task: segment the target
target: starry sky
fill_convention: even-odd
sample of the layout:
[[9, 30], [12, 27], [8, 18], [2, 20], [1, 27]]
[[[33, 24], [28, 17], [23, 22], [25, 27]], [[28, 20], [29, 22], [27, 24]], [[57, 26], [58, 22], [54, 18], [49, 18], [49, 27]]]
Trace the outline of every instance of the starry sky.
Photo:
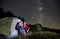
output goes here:
[[43, 25], [44, 26], [51, 27], [52, 26], [56, 28], [60, 28], [60, 0], [0, 0], [0, 8], [1, 6], [4, 10], [5, 11], [11, 11], [14, 15], [24, 17], [28, 24], [32, 24], [39, 23]]

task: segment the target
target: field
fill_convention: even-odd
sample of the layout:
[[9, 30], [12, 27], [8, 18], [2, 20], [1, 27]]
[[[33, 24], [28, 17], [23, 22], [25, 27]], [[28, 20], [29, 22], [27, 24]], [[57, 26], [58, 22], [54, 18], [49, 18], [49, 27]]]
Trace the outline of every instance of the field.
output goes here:
[[[33, 31], [35, 32], [30, 31], [30, 33], [25, 36], [19, 36], [11, 39], [60, 39], [60, 38], [59, 34], [55, 33], [56, 32], [47, 31], [43, 31], [39, 30], [41, 31]], [[3, 34], [7, 36], [9, 35], [10, 27], [12, 20], [12, 18], [2, 18], [4, 19], [0, 19], [0, 34]]]
[[30, 35], [23, 36], [19, 36], [13, 39], [60, 39], [60, 38], [56, 33], [48, 32], [33, 32], [35, 33], [31, 33]]

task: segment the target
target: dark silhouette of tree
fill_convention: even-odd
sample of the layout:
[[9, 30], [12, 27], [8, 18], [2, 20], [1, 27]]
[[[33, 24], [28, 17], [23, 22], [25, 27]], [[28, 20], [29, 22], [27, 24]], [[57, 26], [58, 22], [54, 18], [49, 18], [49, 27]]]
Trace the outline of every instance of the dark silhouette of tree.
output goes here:
[[24, 17], [16, 16], [15, 17], [19, 19], [20, 19], [24, 22], [25, 22], [25, 18]]
[[0, 8], [0, 20], [1, 18], [10, 17], [15, 17], [21, 19], [24, 23], [25, 19], [22, 17], [16, 16], [11, 12], [10, 11], [4, 12], [3, 8]]
[[30, 31], [34, 32], [38, 31], [42, 31], [43, 29], [42, 25], [40, 24], [35, 24], [33, 25], [29, 24], [28, 26], [32, 29]]
[[0, 8], [0, 20], [1, 18], [10, 17], [16, 17], [13, 13], [9, 11], [5, 12], [4, 12], [3, 8]]
[[6, 15], [4, 11], [3, 12], [3, 8], [0, 8], [0, 18], [2, 18]]
[[13, 15], [13, 13], [9, 11], [6, 13], [6, 17], [14, 17], [16, 15]]
[[20, 19], [24, 22], [25, 21], [24, 17], [15, 16], [12, 12], [9, 11], [5, 12], [4, 12], [3, 8], [0, 8], [0, 20], [1, 18], [10, 17], [15, 17]]

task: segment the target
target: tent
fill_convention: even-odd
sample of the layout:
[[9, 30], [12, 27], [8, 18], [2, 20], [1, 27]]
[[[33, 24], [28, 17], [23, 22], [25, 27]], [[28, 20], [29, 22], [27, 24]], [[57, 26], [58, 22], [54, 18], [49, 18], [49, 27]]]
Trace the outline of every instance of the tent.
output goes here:
[[5, 18], [0, 19], [0, 34], [8, 35], [8, 36], [13, 34], [16, 35], [14, 34], [18, 35], [18, 33], [16, 29], [15, 31], [15, 27], [17, 23], [18, 22], [22, 20], [15, 17], [7, 17]]
[[21, 20], [15, 17], [13, 17], [10, 30], [10, 34], [9, 37], [13, 37], [18, 36], [18, 32], [15, 28], [15, 27], [18, 21], [19, 23]]

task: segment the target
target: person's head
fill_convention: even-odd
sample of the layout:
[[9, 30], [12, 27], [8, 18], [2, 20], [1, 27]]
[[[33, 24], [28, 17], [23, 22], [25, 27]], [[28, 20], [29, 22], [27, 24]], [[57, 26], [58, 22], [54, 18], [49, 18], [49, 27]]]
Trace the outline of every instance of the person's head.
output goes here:
[[26, 26], [26, 22], [24, 22], [24, 26]]
[[18, 24], [16, 25], [23, 26], [23, 22], [21, 21], [16, 23]]

